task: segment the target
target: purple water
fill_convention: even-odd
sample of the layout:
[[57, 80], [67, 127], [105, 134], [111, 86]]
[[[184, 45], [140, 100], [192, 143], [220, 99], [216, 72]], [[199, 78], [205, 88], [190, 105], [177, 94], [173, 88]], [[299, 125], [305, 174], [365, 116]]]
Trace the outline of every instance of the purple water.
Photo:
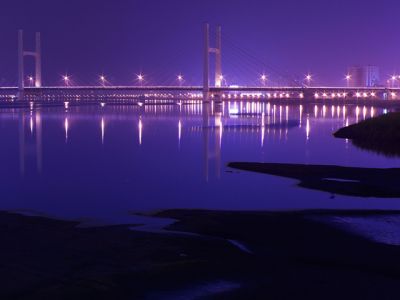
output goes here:
[[212, 104], [204, 106], [198, 103], [177, 105], [119, 106], [90, 106], [23, 109], [0, 109], [0, 152], [1, 210], [15, 210], [39, 213], [60, 218], [91, 220], [98, 220], [106, 222], [130, 222], [130, 213], [171, 208], [191, 208], [237, 210], [291, 210], [317, 208], [355, 208], [400, 209], [400, 201], [395, 199], [360, 198], [336, 195], [333, 199], [329, 193], [309, 190], [297, 187], [295, 180], [266, 175], [229, 170], [226, 166], [227, 162], [236, 161], [323, 164], [366, 167], [400, 167], [400, 159], [387, 157], [358, 149], [348, 141], [333, 138], [332, 133], [339, 128], [366, 118], [386, 113], [386, 109], [359, 106], [287, 105], [259, 103], [226, 102], [222, 105]]

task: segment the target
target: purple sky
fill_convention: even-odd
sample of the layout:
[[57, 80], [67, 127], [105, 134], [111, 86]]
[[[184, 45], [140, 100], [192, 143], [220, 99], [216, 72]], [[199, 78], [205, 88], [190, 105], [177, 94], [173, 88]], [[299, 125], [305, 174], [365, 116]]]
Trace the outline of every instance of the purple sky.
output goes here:
[[[374, 1], [360, 0], [307, 0], [281, 0], [277, 1], [255, 0], [157, 0], [71, 0], [67, 1], [51, 0], [11, 0], [0, 3], [0, 84], [16, 85], [16, 45], [17, 29], [24, 28], [27, 46], [32, 46], [34, 31], [41, 31], [43, 39], [43, 73], [45, 85], [59, 84], [61, 74], [68, 72], [77, 85], [95, 84], [99, 74], [103, 72], [113, 84], [133, 84], [136, 73], [143, 71], [149, 84], [173, 84], [179, 72], [185, 76], [186, 84], [200, 84], [202, 76], [202, 24], [208, 20], [212, 25], [221, 24], [225, 35], [223, 42], [223, 71], [229, 84], [256, 84], [260, 73], [265, 72], [276, 79], [278, 74], [296, 74], [299, 78], [308, 72], [312, 73], [318, 84], [344, 85], [344, 76], [348, 66], [356, 64], [373, 64], [381, 67], [381, 77], [385, 78], [400, 69], [400, 37], [397, 32], [400, 2], [393, 0]], [[27, 74], [31, 73], [32, 63], [27, 63]], [[246, 51], [246, 56], [238, 47]]]

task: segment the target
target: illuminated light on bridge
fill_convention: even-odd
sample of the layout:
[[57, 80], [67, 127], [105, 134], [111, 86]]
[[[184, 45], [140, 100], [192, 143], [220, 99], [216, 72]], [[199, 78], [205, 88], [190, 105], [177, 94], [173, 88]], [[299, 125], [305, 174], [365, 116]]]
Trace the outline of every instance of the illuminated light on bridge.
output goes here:
[[101, 102], [100, 105], [102, 108], [105, 107], [106, 104], [103, 102]]
[[30, 110], [32, 111], [34, 107], [34, 103], [32, 101], [28, 104], [30, 105]]
[[140, 73], [140, 74], [137, 75], [137, 78], [136, 78], [140, 85], [143, 85], [144, 79], [144, 75]]
[[261, 81], [264, 87], [266, 85], [267, 77], [265, 74], [262, 74], [260, 77]]
[[105, 76], [104, 75], [100, 75], [99, 78], [100, 82], [102, 86], [105, 86], [107, 81]]
[[29, 85], [32, 87], [34, 84], [34, 78], [32, 76], [28, 76]]
[[65, 87], [66, 86], [69, 86], [70, 84], [70, 77], [68, 75], [64, 75], [62, 78], [64, 82]]
[[178, 84], [181, 86], [183, 84], [184, 80], [184, 78], [182, 74], [179, 74], [177, 77]]
[[311, 84], [312, 79], [312, 75], [311, 74], [307, 74], [305, 77], [305, 81], [306, 80], [308, 86], [312, 85]]
[[371, 96], [374, 97], [376, 96], [376, 93], [375, 92], [371, 92]]
[[233, 104], [233, 106], [229, 106], [229, 114], [232, 115], [237, 115], [239, 112], [239, 110], [235, 101]]
[[67, 109], [69, 108], [69, 102], [64, 102], [64, 108]]
[[346, 84], [347, 82], [347, 87], [351, 86], [350, 85], [351, 78], [352, 78], [350, 74], [348, 74], [345, 76]]
[[361, 97], [361, 93], [359, 92], [357, 92], [356, 95], [357, 98], [360, 98]]

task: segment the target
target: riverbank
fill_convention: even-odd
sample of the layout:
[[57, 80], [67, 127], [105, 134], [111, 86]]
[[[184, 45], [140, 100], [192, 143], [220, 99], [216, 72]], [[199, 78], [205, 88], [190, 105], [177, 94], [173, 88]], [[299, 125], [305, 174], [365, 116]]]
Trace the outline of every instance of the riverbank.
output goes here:
[[400, 113], [396, 112], [387, 114], [363, 121], [343, 128], [334, 133], [335, 138], [340, 138], [351, 139], [355, 145], [361, 148], [392, 156], [400, 156]]
[[[373, 299], [395, 299], [400, 278], [400, 247], [382, 243], [346, 230], [332, 222], [332, 218], [353, 218], [366, 220], [379, 218], [385, 223], [386, 217], [400, 218], [400, 212], [315, 211], [270, 213], [266, 212], [235, 212], [172, 210], [155, 213], [157, 217], [173, 218], [179, 221], [167, 227], [174, 234], [161, 234], [129, 230], [133, 226], [113, 226], [93, 228], [77, 228], [78, 223], [0, 212], [0, 236], [3, 244], [0, 250], [0, 279], [2, 283], [0, 298], [6, 299], [194, 299], [193, 295], [215, 299], [298, 299], [345, 299], [350, 298]], [[175, 232], [187, 232], [192, 233], [180, 235]]]

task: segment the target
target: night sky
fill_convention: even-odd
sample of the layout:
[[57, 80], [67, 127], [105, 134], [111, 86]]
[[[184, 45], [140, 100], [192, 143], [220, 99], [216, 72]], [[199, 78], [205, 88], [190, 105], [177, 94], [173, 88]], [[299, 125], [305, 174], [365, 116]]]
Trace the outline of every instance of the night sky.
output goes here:
[[[202, 25], [206, 20], [213, 26], [219, 24], [223, 25], [223, 72], [229, 84], [258, 84], [259, 74], [264, 72], [277, 80], [279, 76], [286, 78], [287, 74], [299, 78], [310, 71], [314, 76], [315, 82], [321, 84], [344, 85], [344, 76], [348, 66], [359, 64], [372, 64], [380, 66], [383, 79], [400, 69], [400, 40], [398, 19], [400, 8], [400, 2], [393, 0], [376, 1], [348, 0], [310, 0], [306, 1], [296, 0], [265, 1], [259, 0], [203, 0], [199, 1], [179, 0], [70, 0], [66, 1], [54, 0], [7, 0], [0, 3], [0, 84], [5, 85], [16, 85], [17, 45], [17, 29], [24, 29], [27, 47], [33, 47], [34, 31], [42, 31], [44, 85], [54, 85], [60, 83], [60, 76], [65, 73], [70, 74], [74, 82], [79, 85], [96, 84], [99, 74], [104, 73], [113, 84], [134, 84], [135, 74], [144, 73], [148, 84], [174, 84], [179, 72], [185, 76], [186, 84], [200, 84], [202, 77]], [[27, 64], [26, 74], [32, 73], [32, 62]]]

